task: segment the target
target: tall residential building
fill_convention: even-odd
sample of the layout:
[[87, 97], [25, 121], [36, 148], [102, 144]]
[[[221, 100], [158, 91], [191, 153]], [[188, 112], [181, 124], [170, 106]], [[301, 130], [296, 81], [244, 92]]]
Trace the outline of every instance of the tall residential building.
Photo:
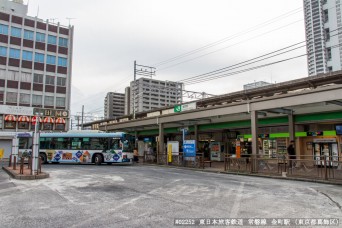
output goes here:
[[[130, 114], [134, 113], [146, 111], [155, 109], [167, 106], [172, 106], [181, 103], [182, 101], [183, 83], [174, 82], [170, 81], [164, 81], [156, 80], [148, 78], [140, 78], [135, 81], [130, 82]], [[135, 103], [135, 106], [133, 110], [133, 103]]]
[[0, 131], [32, 131], [35, 126], [35, 115], [39, 114], [41, 117], [40, 129], [51, 131], [65, 131], [69, 129], [71, 84], [72, 70], [73, 26], [64, 26], [27, 15], [28, 10], [28, 6], [24, 4], [22, 0], [0, 0]]
[[125, 113], [125, 95], [124, 93], [120, 93], [108, 92], [105, 98], [104, 105], [104, 118], [107, 119], [112, 119], [119, 116], [123, 116]]
[[342, 33], [338, 32], [342, 30], [341, 0], [304, 0], [305, 29], [306, 29], [308, 70], [310, 76], [331, 71], [342, 70], [342, 44]]

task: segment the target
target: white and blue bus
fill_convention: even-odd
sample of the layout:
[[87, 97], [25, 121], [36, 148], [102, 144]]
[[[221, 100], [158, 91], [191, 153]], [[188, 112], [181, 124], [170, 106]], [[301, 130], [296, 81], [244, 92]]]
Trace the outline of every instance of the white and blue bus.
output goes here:
[[[51, 133], [40, 133], [39, 146], [39, 154], [43, 163], [94, 163], [98, 165], [105, 163], [109, 164], [114, 163], [132, 163], [133, 157], [134, 137], [123, 132], [110, 133], [96, 132], [81, 132]], [[18, 133], [17, 135], [18, 151], [19, 155], [24, 153], [31, 154], [32, 152], [32, 133]]]

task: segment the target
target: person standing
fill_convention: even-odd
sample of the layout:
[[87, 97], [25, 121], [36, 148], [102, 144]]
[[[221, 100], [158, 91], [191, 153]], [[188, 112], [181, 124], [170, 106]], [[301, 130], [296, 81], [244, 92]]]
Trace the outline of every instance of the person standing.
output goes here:
[[290, 144], [287, 149], [288, 154], [289, 158], [289, 164], [292, 169], [294, 165], [294, 163], [295, 162], [291, 161], [296, 159], [296, 154], [294, 145], [294, 141], [292, 140], [291, 139]]

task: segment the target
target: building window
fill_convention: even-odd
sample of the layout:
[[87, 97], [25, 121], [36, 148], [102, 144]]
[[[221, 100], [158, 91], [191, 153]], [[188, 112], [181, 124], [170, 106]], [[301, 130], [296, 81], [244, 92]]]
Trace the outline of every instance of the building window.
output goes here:
[[22, 38], [21, 37], [21, 29], [16, 27], [11, 27], [11, 36], [16, 37]]
[[48, 44], [51, 44], [56, 45], [57, 44], [57, 40], [56, 36], [48, 35]]
[[323, 18], [324, 16], [324, 22], [327, 23], [329, 21], [328, 10], [327, 8], [325, 11], [324, 9], [323, 15], [324, 13]]
[[54, 85], [54, 83], [55, 79], [54, 81], [55, 77], [53, 76], [48, 76], [47, 74], [45, 84], [48, 85]]
[[20, 59], [20, 50], [18, 49], [10, 48], [10, 53], [9, 57], [12, 58], [16, 59]]
[[19, 81], [19, 72], [17, 71], [8, 71], [7, 78], [9, 80], [15, 81]]
[[18, 122], [18, 128], [21, 129], [28, 129], [29, 127], [29, 123], [27, 122]]
[[66, 85], [66, 78], [58, 77], [57, 78], [57, 86], [61, 86], [65, 87]]
[[35, 62], [42, 63], [44, 63], [44, 54], [39, 53], [35, 53]]
[[327, 48], [327, 60], [331, 60], [332, 57], [331, 48], [329, 48], [331, 47]]
[[30, 104], [30, 94], [25, 94], [21, 93], [20, 95], [19, 102], [22, 104]]
[[43, 75], [41, 74], [34, 74], [34, 83], [44, 84], [43, 83]]
[[47, 64], [55, 65], [56, 63], [56, 57], [51, 55], [47, 55]]
[[29, 30], [24, 30], [24, 39], [31, 40], [35, 39], [34, 38], [34, 32]]
[[32, 78], [31, 73], [22, 72], [21, 75], [21, 82], [31, 82], [32, 80], [31, 81]]
[[62, 57], [58, 57], [58, 66], [67, 67], [67, 59]]
[[0, 24], [0, 34], [7, 35], [8, 35], [8, 26], [6, 25]]
[[60, 37], [59, 40], [59, 46], [66, 47], [68, 47], [68, 39]]
[[40, 95], [32, 95], [32, 105], [42, 105], [42, 96]]
[[4, 128], [7, 129], [15, 129], [16, 125], [16, 122], [12, 121], [5, 121]]
[[327, 28], [325, 30], [325, 40], [326, 42], [330, 40], [330, 30], [331, 29]]
[[36, 40], [37, 42], [41, 42], [45, 43], [45, 34], [37, 32], [36, 35]]
[[65, 98], [63, 97], [56, 97], [56, 106], [59, 107], [65, 107]]
[[328, 67], [328, 72], [332, 72], [333, 70], [332, 66]]
[[1, 68], [0, 73], [0, 79], [6, 79], [6, 70], [2, 70]]
[[6, 102], [9, 103], [17, 103], [17, 95], [19, 95], [15, 92], [7, 92], [6, 97]]
[[0, 46], [0, 56], [4, 56], [7, 57], [7, 47], [4, 47]]
[[23, 50], [22, 57], [23, 60], [32, 61], [33, 57], [33, 53], [31, 51], [27, 51]]
[[54, 97], [52, 96], [45, 96], [44, 103], [45, 106], [53, 106], [54, 102]]

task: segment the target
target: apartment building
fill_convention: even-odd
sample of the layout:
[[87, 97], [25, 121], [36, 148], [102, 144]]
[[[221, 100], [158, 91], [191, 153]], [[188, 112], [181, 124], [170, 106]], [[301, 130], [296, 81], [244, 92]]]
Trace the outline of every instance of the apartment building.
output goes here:
[[108, 92], [106, 96], [104, 102], [104, 118], [107, 119], [112, 119], [116, 117], [123, 116], [125, 113], [125, 94], [123, 93]]
[[342, 45], [340, 45], [342, 42], [342, 31], [341, 0], [304, 0], [304, 8], [305, 24], [307, 44], [307, 53], [308, 71], [310, 76], [331, 71], [342, 70]]
[[[173, 105], [182, 103], [182, 99], [183, 83], [169, 81], [165, 81], [157, 80], [149, 78], [140, 78], [130, 83], [130, 113], [147, 111], [159, 108]], [[135, 104], [134, 109], [133, 104]]]
[[70, 114], [70, 102], [72, 70], [72, 61], [73, 35], [74, 29], [72, 25], [64, 26], [59, 23], [52, 23], [47, 20], [45, 21], [37, 17], [27, 16], [28, 6], [24, 4], [22, 0], [0, 0], [0, 131], [29, 131], [34, 129], [36, 120], [40, 122], [40, 129], [50, 131], [64, 131], [68, 130]]

